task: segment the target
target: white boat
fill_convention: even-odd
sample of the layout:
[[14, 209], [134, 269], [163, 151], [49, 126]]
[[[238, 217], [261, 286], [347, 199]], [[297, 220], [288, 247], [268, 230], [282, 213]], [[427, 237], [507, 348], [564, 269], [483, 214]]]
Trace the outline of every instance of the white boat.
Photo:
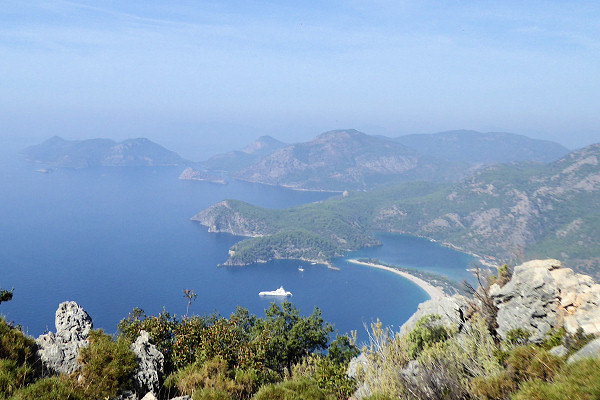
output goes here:
[[298, 269], [301, 273], [302, 272], [304, 271], [304, 268], [301, 266], [299, 266]]
[[259, 296], [276, 296], [285, 297], [292, 296], [292, 292], [286, 291], [285, 290], [282, 285], [281, 287], [273, 291], [265, 291], [259, 292]]

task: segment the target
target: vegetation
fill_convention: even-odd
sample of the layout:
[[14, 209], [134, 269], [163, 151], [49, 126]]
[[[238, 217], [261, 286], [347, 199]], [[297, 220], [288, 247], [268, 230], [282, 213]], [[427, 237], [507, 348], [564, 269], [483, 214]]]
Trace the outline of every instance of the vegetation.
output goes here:
[[0, 303], [10, 301], [13, 297], [13, 290], [10, 290], [10, 291], [0, 288]]

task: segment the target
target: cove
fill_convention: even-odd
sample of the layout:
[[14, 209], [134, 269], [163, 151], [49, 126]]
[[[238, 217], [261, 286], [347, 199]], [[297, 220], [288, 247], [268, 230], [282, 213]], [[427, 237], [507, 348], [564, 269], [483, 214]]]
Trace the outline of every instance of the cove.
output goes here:
[[[259, 297], [258, 291], [273, 290], [282, 285], [294, 294], [290, 300], [306, 315], [317, 305], [322, 311], [324, 319], [333, 323], [340, 333], [357, 330], [361, 340], [367, 339], [363, 326], [379, 318], [384, 324], [399, 327], [427, 296], [418, 286], [394, 274], [347, 263], [344, 258], [333, 260], [338, 270], [296, 261], [280, 260], [243, 267], [216, 268], [227, 258], [227, 249], [242, 238], [230, 235], [209, 233], [205, 228], [189, 220], [198, 211], [224, 199], [235, 198], [265, 207], [280, 208], [326, 199], [330, 193], [304, 192], [235, 181], [225, 185], [177, 180], [182, 168], [106, 168], [79, 170], [57, 170], [50, 174], [34, 172], [39, 167], [26, 163], [13, 153], [0, 159], [4, 172], [0, 178], [0, 287], [15, 288], [14, 300], [0, 305], [0, 312], [9, 320], [22, 325], [29, 334], [37, 336], [46, 330], [54, 330], [54, 312], [61, 301], [74, 300], [84, 307], [93, 319], [95, 327], [113, 333], [119, 321], [137, 306], [152, 314], [158, 314], [163, 308], [178, 315], [185, 314], [186, 302], [181, 291], [192, 288], [199, 296], [190, 308], [190, 313], [201, 314], [216, 312], [228, 316], [239, 304], [260, 317], [271, 300]], [[358, 251], [352, 257], [371, 257], [392, 263], [403, 260], [404, 254], [414, 267], [439, 269], [450, 274], [469, 265], [459, 252], [447, 253], [448, 249], [428, 241], [414, 242], [412, 237], [380, 236], [384, 246]], [[457, 257], [449, 269], [449, 254]], [[432, 262], [435, 253], [441, 262]]]

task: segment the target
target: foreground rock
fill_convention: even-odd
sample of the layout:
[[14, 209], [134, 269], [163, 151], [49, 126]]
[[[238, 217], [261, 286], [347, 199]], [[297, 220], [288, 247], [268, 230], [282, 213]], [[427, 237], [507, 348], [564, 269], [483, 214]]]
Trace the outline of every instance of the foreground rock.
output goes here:
[[600, 358], [600, 337], [587, 344], [574, 354], [570, 356], [567, 362], [570, 363], [578, 361], [587, 358]]
[[142, 330], [136, 341], [131, 345], [131, 349], [137, 357], [138, 368], [134, 377], [135, 392], [139, 394], [158, 394], [160, 383], [164, 369], [164, 355], [154, 345], [150, 343], [150, 338], [148, 333]]
[[455, 327], [458, 331], [464, 322], [466, 317], [470, 312], [470, 306], [467, 299], [461, 295], [454, 295], [448, 298], [448, 296], [433, 298], [420, 304], [417, 310], [402, 326], [400, 330], [401, 335], [407, 334], [414, 328], [417, 321], [428, 315], [439, 315], [441, 318], [439, 322], [444, 325]]
[[531, 333], [530, 340], [534, 342], [541, 342], [550, 331], [554, 328], [564, 327], [569, 333], [574, 333], [581, 328], [585, 334], [600, 334], [600, 285], [595, 283], [590, 276], [574, 273], [572, 269], [562, 267], [559, 260], [534, 260], [515, 267], [511, 280], [503, 288], [496, 284], [490, 288], [490, 294], [498, 308], [498, 332], [504, 339], [510, 330], [518, 328], [525, 329]]
[[58, 307], [55, 318], [56, 333], [51, 332], [40, 336], [35, 340], [38, 347], [38, 354], [45, 368], [52, 373], [58, 374], [62, 373], [67, 374], [73, 373], [80, 368], [77, 359], [79, 355], [79, 349], [88, 345], [88, 337], [90, 332], [93, 327], [92, 319], [84, 309], [75, 302], [63, 302]]

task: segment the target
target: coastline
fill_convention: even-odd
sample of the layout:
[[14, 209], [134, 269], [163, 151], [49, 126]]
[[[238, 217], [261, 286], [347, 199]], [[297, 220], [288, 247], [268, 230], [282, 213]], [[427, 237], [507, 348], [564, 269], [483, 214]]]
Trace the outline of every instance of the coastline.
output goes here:
[[430, 298], [439, 298], [445, 296], [444, 292], [439, 288], [430, 284], [424, 280], [406, 272], [395, 269], [384, 265], [372, 263], [364, 262], [360, 261], [356, 259], [349, 259], [345, 260], [354, 264], [362, 265], [374, 268], [382, 269], [396, 274], [401, 276], [404, 278], [409, 280], [414, 283], [420, 287], [428, 294]]

